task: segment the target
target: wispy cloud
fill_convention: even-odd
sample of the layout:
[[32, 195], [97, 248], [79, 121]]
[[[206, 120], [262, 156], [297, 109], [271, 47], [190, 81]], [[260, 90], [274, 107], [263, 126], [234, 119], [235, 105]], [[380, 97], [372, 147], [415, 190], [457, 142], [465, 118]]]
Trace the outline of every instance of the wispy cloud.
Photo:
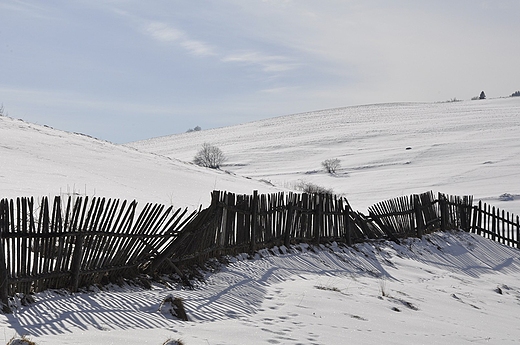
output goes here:
[[165, 43], [173, 43], [178, 44], [192, 54], [198, 56], [208, 56], [215, 55], [214, 48], [209, 44], [202, 41], [191, 39], [185, 32], [165, 23], [159, 22], [151, 22], [146, 25], [145, 32], [156, 40]]
[[177, 44], [192, 54], [198, 56], [220, 56], [221, 61], [246, 65], [253, 65], [260, 66], [262, 71], [271, 73], [282, 72], [299, 68], [300, 64], [285, 56], [279, 55], [270, 55], [259, 52], [251, 51], [245, 51], [229, 54], [218, 54], [215, 47], [203, 41], [191, 39], [187, 33], [163, 22], [151, 22], [146, 25], [146, 33], [155, 40], [164, 43], [170, 43]]
[[289, 58], [284, 56], [276, 55], [267, 55], [257, 52], [243, 52], [241, 53], [228, 55], [221, 59], [224, 62], [232, 62], [244, 64], [249, 65], [259, 65], [264, 72], [281, 72], [295, 69], [301, 66]]
[[156, 22], [152, 22], [147, 26], [146, 31], [150, 34], [152, 38], [162, 42], [172, 42], [180, 40], [185, 34], [181, 31], [174, 28], [164, 23]]
[[281, 87], [277, 87], [266, 89], [260, 90], [260, 93], [271, 94], [283, 94], [288, 92], [292, 92], [298, 89], [297, 87], [288, 87], [285, 86]]

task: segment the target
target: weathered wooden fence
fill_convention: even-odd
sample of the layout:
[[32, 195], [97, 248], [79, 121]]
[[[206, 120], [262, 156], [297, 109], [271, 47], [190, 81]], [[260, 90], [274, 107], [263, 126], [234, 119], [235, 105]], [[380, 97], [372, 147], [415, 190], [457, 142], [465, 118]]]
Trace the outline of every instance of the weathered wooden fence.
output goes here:
[[0, 200], [0, 299], [7, 306], [7, 297], [16, 293], [25, 293], [36, 292], [51, 288], [69, 288], [74, 292], [80, 287], [102, 282], [114, 281], [122, 277], [135, 277], [142, 266], [148, 264], [177, 236], [180, 229], [195, 216], [196, 212], [189, 214], [186, 210], [167, 208], [163, 205], [148, 204], [137, 214], [137, 203], [101, 198], [75, 198], [69, 197], [64, 206], [60, 197], [55, 197], [51, 208], [48, 200], [45, 196], [36, 210], [33, 198], [19, 198], [15, 201], [6, 199]]
[[466, 231], [470, 231], [472, 205], [473, 201], [471, 196], [449, 196], [441, 193], [435, 198], [432, 192], [428, 192], [419, 195], [415, 194], [408, 197], [405, 196], [381, 202], [369, 207], [369, 214], [373, 220], [389, 233], [397, 237], [403, 237], [414, 236], [421, 237], [424, 233], [428, 233], [439, 230], [458, 229]]
[[512, 247], [520, 248], [520, 217], [499, 209], [495, 207], [479, 201], [478, 205], [474, 206], [472, 219], [471, 232]]
[[155, 261], [153, 268], [158, 269], [165, 260], [167, 269], [175, 263], [184, 262], [203, 261], [210, 257], [241, 252], [253, 252], [257, 249], [283, 245], [288, 246], [292, 243], [305, 242], [315, 243], [336, 241], [349, 244], [378, 239], [388, 239], [397, 240], [402, 237], [417, 236], [443, 229], [461, 229], [469, 231], [472, 202], [472, 197], [453, 197], [440, 194], [436, 200], [432, 192], [389, 200], [377, 204], [370, 208], [368, 217], [353, 211], [345, 198], [324, 194], [318, 195], [291, 193], [286, 194], [282, 193], [266, 195], [237, 195], [227, 192], [213, 191], [211, 206], [199, 214], [172, 243], [168, 251], [169, 255]]
[[0, 199], [0, 302], [7, 306], [8, 295], [36, 292], [51, 288], [68, 288], [75, 292], [80, 286], [117, 280], [122, 277], [135, 278], [139, 273], [176, 272], [183, 276], [178, 265], [204, 261], [209, 258], [242, 252], [253, 252], [259, 249], [301, 242], [320, 243], [335, 241], [350, 244], [369, 240], [386, 239], [397, 241], [404, 237], [418, 237], [434, 231], [455, 229], [473, 232], [508, 245], [520, 248], [520, 222], [518, 217], [481, 203], [473, 207], [472, 196], [448, 196], [440, 193], [436, 196], [431, 192], [383, 201], [370, 207], [368, 216], [352, 210], [346, 199], [338, 196], [290, 193], [239, 195], [227, 192], [213, 191], [211, 205], [206, 209], [192, 212], [156, 204], [148, 204], [138, 213], [137, 203], [101, 198], [55, 198], [51, 206], [46, 197], [35, 207], [34, 198]]

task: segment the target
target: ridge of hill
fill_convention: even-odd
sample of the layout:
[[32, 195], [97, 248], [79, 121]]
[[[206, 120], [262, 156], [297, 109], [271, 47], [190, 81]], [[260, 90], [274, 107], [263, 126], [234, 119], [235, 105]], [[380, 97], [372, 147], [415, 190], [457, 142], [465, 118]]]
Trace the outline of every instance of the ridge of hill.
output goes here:
[[172, 204], [176, 207], [198, 208], [202, 204], [208, 204], [210, 200], [210, 192], [214, 189], [221, 189], [250, 194], [254, 188], [266, 193], [280, 190], [263, 183], [224, 172], [204, 168], [175, 159], [138, 151], [132, 148], [111, 143], [80, 134], [67, 132], [6, 117], [0, 117], [0, 155], [2, 163], [0, 170], [0, 198], [13, 198], [27, 196], [83, 195], [136, 200], [142, 205], [149, 202], [167, 204]]
[[[382, 200], [430, 190], [459, 195], [473, 195], [478, 199], [496, 204], [503, 209], [520, 214], [520, 188], [512, 182], [520, 180], [520, 98], [513, 98], [437, 103], [396, 103], [346, 107], [278, 117], [227, 127], [161, 137], [125, 144], [142, 151], [190, 162], [204, 141], [219, 146], [229, 160], [221, 167], [238, 175], [266, 180], [281, 188], [293, 188], [303, 181], [320, 185], [345, 195], [355, 209], [363, 209]], [[336, 158], [342, 162], [335, 175], [326, 174], [320, 163], [325, 160]]]

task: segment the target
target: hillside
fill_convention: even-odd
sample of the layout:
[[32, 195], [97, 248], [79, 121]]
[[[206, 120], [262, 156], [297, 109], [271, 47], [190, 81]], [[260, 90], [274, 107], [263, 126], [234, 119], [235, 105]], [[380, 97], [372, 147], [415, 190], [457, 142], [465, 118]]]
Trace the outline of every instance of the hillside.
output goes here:
[[0, 170], [0, 198], [14, 198], [20, 196], [49, 196], [74, 194], [136, 200], [142, 204], [149, 202], [171, 204], [177, 207], [197, 208], [202, 204], [209, 204], [210, 192], [214, 189], [220, 189], [234, 191], [238, 193], [250, 193], [254, 188], [266, 193], [278, 190], [264, 183], [228, 174], [224, 172], [201, 168], [193, 164], [152, 154], [140, 152], [128, 147], [115, 145], [111, 143], [75, 133], [70, 133], [5, 117], [0, 117], [0, 155], [2, 163]]
[[[405, 239], [400, 242], [373, 241], [348, 247], [333, 243], [313, 247], [305, 244], [262, 250], [251, 257], [244, 253], [209, 263], [201, 281], [193, 278], [194, 290], [184, 289], [170, 276], [146, 289], [133, 285], [93, 286], [76, 294], [63, 290], [33, 294], [34, 304], [25, 305], [16, 297], [14, 314], [0, 314], [4, 344], [17, 335], [27, 335], [38, 344], [162, 345], [167, 339], [181, 339], [185, 345], [245, 344], [398, 344], [418, 342], [424, 344], [517, 344], [520, 330], [515, 321], [520, 310], [520, 251], [469, 233], [452, 231]], [[520, 98], [467, 102], [424, 104], [385, 104], [343, 108], [287, 116], [235, 126], [152, 139], [119, 146], [79, 134], [69, 133], [0, 116], [0, 197], [67, 194], [114, 197], [194, 207], [209, 201], [209, 193], [213, 188], [248, 194], [254, 189], [267, 193], [293, 187], [300, 180], [321, 184], [345, 195], [357, 210], [384, 199], [430, 189], [455, 194], [470, 194], [520, 215], [519, 187], [520, 163]], [[189, 162], [204, 141], [218, 145], [229, 158], [222, 172], [198, 167]], [[168, 314], [166, 296], [183, 298], [190, 321], [185, 323]], [[334, 177], [321, 170], [322, 160], [339, 157], [343, 166]], [[502, 193], [510, 193], [512, 201], [501, 200]], [[264, 183], [260, 179], [270, 180], [274, 187]]]
[[[229, 159], [222, 168], [236, 174], [269, 181], [278, 187], [293, 188], [301, 181], [311, 182], [332, 189], [337, 193], [345, 195], [355, 209], [361, 210], [381, 200], [430, 190], [459, 195], [472, 194], [476, 198], [495, 204], [500, 208], [520, 214], [520, 188], [513, 182], [520, 179], [520, 98], [514, 98], [444, 103], [400, 103], [359, 106], [326, 110], [279, 117], [235, 126], [156, 138], [128, 144], [136, 149], [190, 162], [202, 143], [209, 142], [221, 148]], [[321, 162], [335, 157], [341, 160], [341, 167], [335, 176], [330, 176], [322, 169]], [[501, 201], [500, 196], [505, 193], [518, 196], [515, 200]]]

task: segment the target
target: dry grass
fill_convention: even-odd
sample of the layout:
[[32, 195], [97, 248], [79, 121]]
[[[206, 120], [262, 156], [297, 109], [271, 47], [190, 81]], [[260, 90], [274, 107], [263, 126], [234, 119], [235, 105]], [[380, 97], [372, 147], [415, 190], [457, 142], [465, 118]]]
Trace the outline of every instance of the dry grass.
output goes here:
[[37, 344], [25, 336], [21, 336], [23, 337], [17, 338], [15, 337], [11, 338], [7, 344], [8, 345], [35, 345]]

